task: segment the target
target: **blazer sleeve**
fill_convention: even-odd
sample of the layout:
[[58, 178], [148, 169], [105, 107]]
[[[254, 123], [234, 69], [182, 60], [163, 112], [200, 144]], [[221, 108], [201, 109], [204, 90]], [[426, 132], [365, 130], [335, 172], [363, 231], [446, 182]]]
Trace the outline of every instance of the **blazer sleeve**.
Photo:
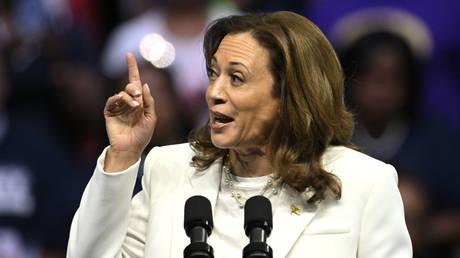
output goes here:
[[[144, 190], [140, 192], [131, 200], [140, 162], [140, 160], [126, 170], [121, 172], [113, 173], [107, 173], [103, 171], [103, 167], [105, 155], [107, 147], [98, 159], [97, 165], [93, 175], [84, 191], [80, 205], [74, 217], [72, 222], [68, 244], [67, 253], [67, 258], [78, 258], [99, 257], [103, 258], [124, 257], [144, 257], [144, 252], [145, 240], [148, 217], [148, 193]], [[143, 189], [146, 189], [143, 179]]]
[[412, 249], [411, 242], [405, 222], [403, 204], [397, 185], [397, 173], [393, 166], [386, 165], [389, 171], [381, 171], [385, 173], [379, 173], [377, 180], [375, 180], [368, 199], [365, 205], [361, 228], [358, 250], [358, 258], [412, 258]]

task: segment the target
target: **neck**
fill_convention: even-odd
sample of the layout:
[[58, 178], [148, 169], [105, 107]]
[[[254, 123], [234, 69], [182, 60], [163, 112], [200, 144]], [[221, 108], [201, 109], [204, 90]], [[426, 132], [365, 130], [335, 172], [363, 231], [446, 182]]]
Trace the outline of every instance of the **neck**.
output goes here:
[[362, 116], [360, 120], [360, 121], [364, 126], [370, 135], [377, 138], [381, 136], [384, 132], [390, 120], [388, 117], [380, 117], [376, 118], [371, 116]]
[[243, 150], [245, 151], [237, 150], [230, 150], [229, 162], [230, 164], [232, 173], [237, 176], [244, 177], [256, 177], [265, 176], [270, 174], [274, 172], [274, 168], [271, 164], [270, 160], [266, 153], [258, 149], [254, 150]]

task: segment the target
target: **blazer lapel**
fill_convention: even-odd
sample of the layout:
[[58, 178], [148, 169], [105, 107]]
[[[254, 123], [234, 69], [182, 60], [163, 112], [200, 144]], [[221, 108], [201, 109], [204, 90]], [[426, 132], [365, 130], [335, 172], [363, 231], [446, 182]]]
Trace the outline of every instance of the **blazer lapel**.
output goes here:
[[273, 215], [273, 229], [271, 235], [268, 239], [268, 244], [272, 247], [274, 255], [272, 256], [277, 258], [286, 257], [290, 250], [292, 248], [296, 241], [315, 215], [317, 208], [306, 204], [306, 199], [300, 198], [298, 192], [288, 186], [283, 186], [280, 197], [279, 205], [275, 209]]
[[186, 235], [183, 225], [184, 217], [184, 207], [187, 199], [195, 195], [201, 195], [209, 199], [212, 208], [213, 216], [219, 189], [221, 177], [221, 158], [215, 162], [207, 169], [203, 171], [198, 171], [194, 168], [190, 168], [188, 181], [188, 185], [183, 188], [185, 189], [178, 189], [173, 199], [174, 203], [172, 206], [172, 231], [170, 257], [182, 257], [184, 248], [191, 242]]
[[[274, 257], [286, 257], [290, 250], [305, 228], [310, 222], [315, 215], [317, 209], [306, 204], [305, 199], [300, 198], [298, 192], [288, 186], [284, 185], [280, 193], [280, 201], [273, 212], [273, 222], [274, 224], [272, 232], [268, 239], [268, 243], [272, 248], [274, 253]], [[212, 211], [214, 216], [215, 207], [220, 186], [222, 172], [221, 169], [222, 161], [220, 158], [204, 171], [197, 171], [191, 167], [189, 182], [189, 187], [183, 187], [189, 190], [182, 189], [176, 192], [171, 212], [173, 229], [171, 233], [171, 244], [170, 257], [182, 257], [183, 249], [189, 244], [189, 240], [185, 233], [183, 226], [184, 213], [183, 211], [186, 200], [190, 197], [196, 195], [202, 195], [209, 199], [211, 203]]]
[[221, 177], [222, 169], [221, 171], [222, 163], [222, 159], [218, 159], [217, 161], [212, 164], [209, 168], [203, 171], [197, 171], [191, 175], [190, 180], [192, 187], [192, 195], [190, 196], [197, 195], [201, 195], [209, 199], [211, 203], [212, 211], [214, 215], [214, 211], [220, 186]]

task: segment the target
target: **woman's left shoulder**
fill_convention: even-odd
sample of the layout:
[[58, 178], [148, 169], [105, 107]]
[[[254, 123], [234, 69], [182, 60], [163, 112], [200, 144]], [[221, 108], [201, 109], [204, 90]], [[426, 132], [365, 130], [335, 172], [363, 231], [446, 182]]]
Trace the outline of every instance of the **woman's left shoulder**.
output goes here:
[[342, 180], [351, 179], [357, 182], [362, 182], [379, 180], [379, 178], [386, 177], [393, 177], [397, 183], [397, 174], [395, 168], [391, 165], [358, 151], [345, 146], [332, 146], [328, 147], [322, 158], [322, 163], [325, 170], [334, 174]]

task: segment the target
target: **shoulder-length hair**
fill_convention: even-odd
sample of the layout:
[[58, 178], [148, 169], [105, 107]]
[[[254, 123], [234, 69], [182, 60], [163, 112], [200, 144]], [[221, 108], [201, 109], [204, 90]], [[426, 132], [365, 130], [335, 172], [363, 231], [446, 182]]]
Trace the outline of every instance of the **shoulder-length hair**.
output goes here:
[[[308, 187], [314, 194], [307, 200], [310, 205], [325, 199], [328, 189], [338, 200], [341, 196], [341, 182], [331, 173], [325, 171], [321, 163], [321, 157], [329, 145], [346, 145], [352, 135], [354, 126], [352, 115], [346, 110], [343, 93], [343, 75], [339, 61], [331, 45], [323, 34], [311, 21], [294, 13], [284, 11], [266, 14], [255, 14], [240, 16], [231, 16], [219, 19], [209, 26], [204, 39], [204, 54], [208, 67], [213, 56], [225, 35], [249, 32], [270, 54], [270, 70], [275, 79], [273, 94], [281, 100], [279, 113], [267, 142], [269, 154], [277, 176], [282, 182], [303, 193]], [[189, 140], [195, 153], [191, 165], [199, 169], [206, 169], [217, 159], [226, 155], [228, 150], [216, 148], [211, 142], [209, 125], [205, 125], [191, 132]]]

